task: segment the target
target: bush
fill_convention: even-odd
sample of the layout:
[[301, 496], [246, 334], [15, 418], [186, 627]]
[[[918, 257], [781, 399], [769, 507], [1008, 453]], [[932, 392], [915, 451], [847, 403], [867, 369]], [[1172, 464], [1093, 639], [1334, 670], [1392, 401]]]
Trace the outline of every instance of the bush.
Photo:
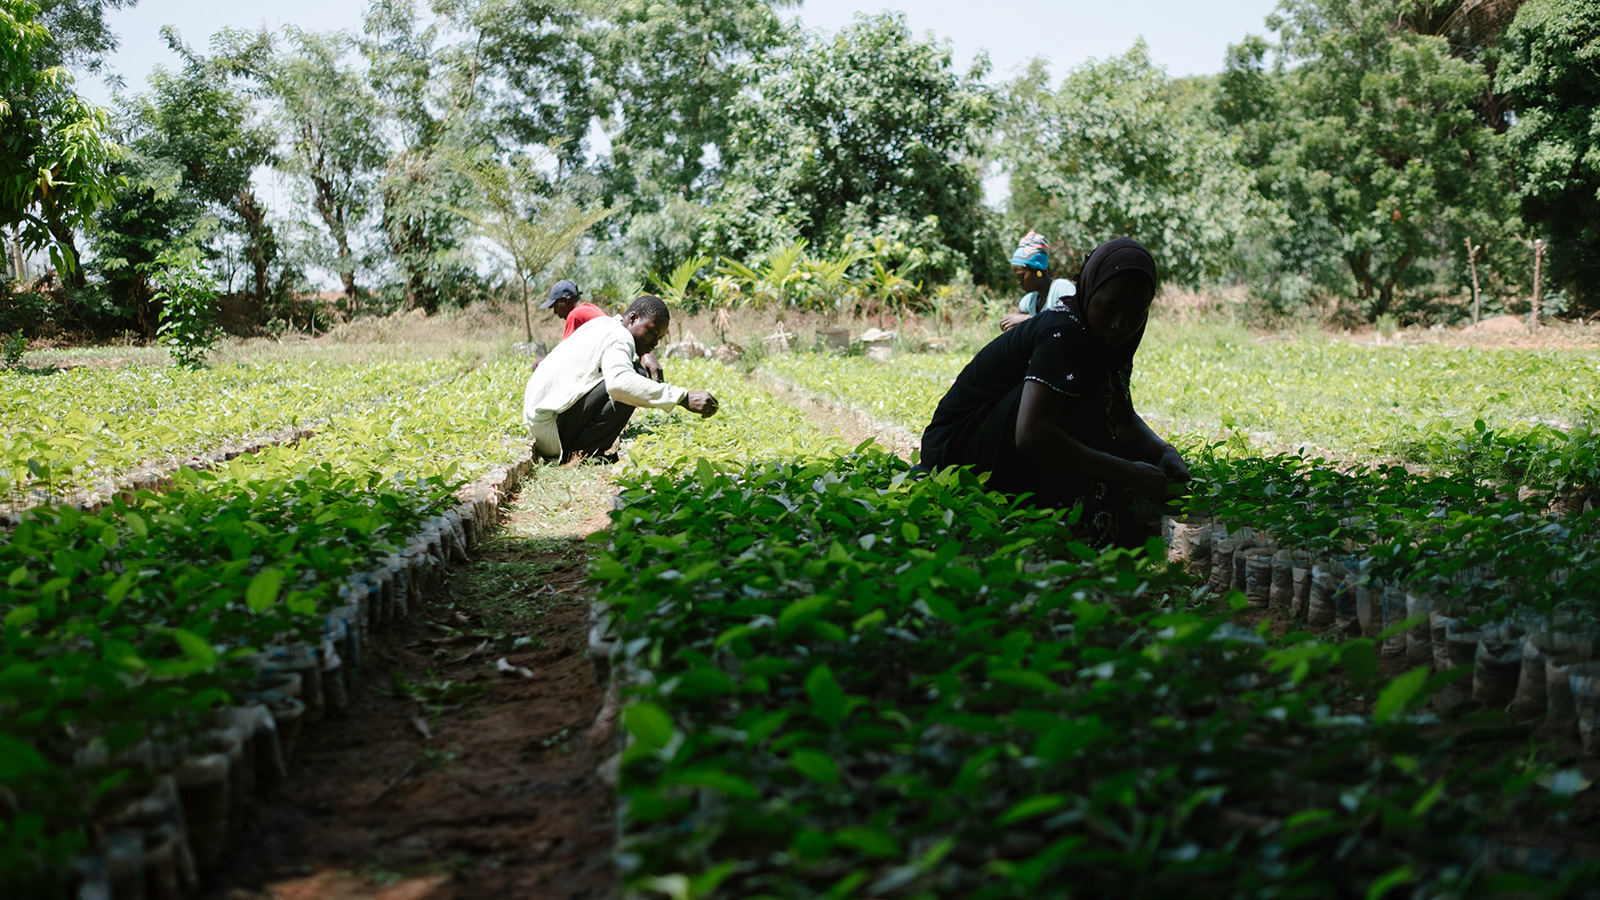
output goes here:
[[159, 332], [163, 344], [167, 346], [175, 364], [190, 369], [200, 368], [219, 335], [215, 320], [217, 294], [211, 277], [195, 254], [164, 254], [157, 260], [161, 268], [153, 281], [158, 289], [153, 299], [162, 303]]

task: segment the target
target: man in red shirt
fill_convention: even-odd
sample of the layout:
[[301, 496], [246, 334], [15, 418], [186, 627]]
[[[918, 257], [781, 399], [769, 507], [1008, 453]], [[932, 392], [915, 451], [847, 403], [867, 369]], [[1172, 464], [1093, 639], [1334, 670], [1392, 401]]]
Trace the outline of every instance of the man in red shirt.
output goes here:
[[541, 305], [541, 309], [551, 309], [555, 315], [566, 322], [562, 337], [563, 341], [585, 322], [604, 315], [604, 311], [596, 305], [582, 301], [581, 291], [572, 280], [560, 280], [552, 287], [548, 299]]
[[[594, 304], [582, 301], [581, 291], [572, 280], [559, 280], [551, 289], [548, 299], [541, 305], [540, 309], [549, 309], [565, 322], [562, 340], [564, 341], [586, 322], [605, 316], [604, 310]], [[663, 382], [664, 376], [661, 366], [653, 353], [647, 353], [640, 357], [639, 363], [643, 374], [658, 382]], [[540, 357], [533, 362], [532, 369], [536, 370], [544, 358]]]

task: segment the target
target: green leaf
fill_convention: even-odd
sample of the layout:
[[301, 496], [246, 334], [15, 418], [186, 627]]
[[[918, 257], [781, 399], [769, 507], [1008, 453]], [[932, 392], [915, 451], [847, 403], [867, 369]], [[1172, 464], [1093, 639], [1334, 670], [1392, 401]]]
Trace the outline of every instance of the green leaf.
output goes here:
[[201, 637], [187, 630], [179, 628], [172, 631], [173, 636], [188, 657], [202, 667], [209, 668], [215, 665], [219, 658], [217, 651]]
[[759, 798], [760, 794], [757, 788], [747, 779], [735, 774], [707, 767], [696, 767], [668, 774], [663, 780], [668, 783], [713, 789], [734, 797], [753, 800]]
[[1376, 879], [1370, 884], [1365, 896], [1366, 900], [1380, 900], [1396, 887], [1416, 880], [1410, 863], [1406, 863], [1388, 872]]
[[1381, 724], [1403, 711], [1422, 690], [1428, 679], [1428, 670], [1422, 667], [1418, 667], [1394, 679], [1383, 688], [1374, 705], [1373, 712], [1374, 720]]
[[645, 700], [628, 705], [623, 712], [624, 725], [639, 743], [652, 749], [662, 748], [670, 741], [675, 730], [675, 725], [669, 713], [658, 705]]
[[805, 777], [818, 782], [830, 784], [837, 783], [840, 779], [840, 773], [837, 765], [833, 758], [824, 752], [810, 748], [798, 748], [791, 753], [790, 764]]
[[827, 664], [821, 664], [812, 669], [805, 682], [805, 689], [815, 708], [817, 715], [833, 728], [837, 728], [847, 714], [846, 695]]
[[1358, 686], [1366, 686], [1377, 676], [1378, 664], [1374, 642], [1366, 639], [1357, 639], [1349, 642], [1342, 646], [1339, 653], [1339, 661], [1345, 668], [1352, 682]]
[[44, 757], [30, 745], [11, 735], [0, 733], [0, 784], [11, 783], [50, 772], [53, 768]]
[[853, 826], [837, 829], [832, 836], [837, 844], [854, 848], [869, 856], [883, 858], [900, 856], [901, 850], [897, 842], [882, 829], [868, 826]]
[[997, 825], [1005, 825], [1024, 820], [1062, 807], [1068, 802], [1062, 794], [1046, 794], [1022, 800], [1003, 813], [995, 820]]
[[282, 572], [276, 569], [268, 568], [261, 571], [252, 579], [245, 592], [246, 603], [253, 612], [261, 613], [277, 602], [282, 580]]
[[1047, 676], [1031, 670], [1019, 669], [1006, 669], [989, 672], [989, 678], [1002, 684], [1023, 689], [1055, 694], [1061, 692], [1061, 686]]

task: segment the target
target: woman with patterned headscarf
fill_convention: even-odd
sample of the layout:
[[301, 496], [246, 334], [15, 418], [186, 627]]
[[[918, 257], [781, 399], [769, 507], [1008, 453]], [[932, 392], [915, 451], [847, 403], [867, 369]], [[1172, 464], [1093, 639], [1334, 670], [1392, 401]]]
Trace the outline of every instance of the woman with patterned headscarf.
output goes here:
[[1148, 427], [1131, 404], [1133, 358], [1142, 338], [1158, 279], [1153, 258], [1139, 242], [1121, 237], [1095, 249], [1082, 270], [1079, 291], [1056, 310], [1046, 310], [1007, 330], [976, 354], [941, 401], [922, 439], [921, 468], [967, 465], [989, 474], [988, 488], [1015, 495], [1030, 494], [1039, 505], [1067, 508], [1081, 504], [1085, 509], [1076, 527], [1079, 538], [1100, 545], [1138, 546], [1155, 533], [1160, 504], [1166, 501], [1168, 483], [1190, 480], [1182, 456]]
[[1027, 292], [1019, 302], [1017, 312], [1009, 313], [1001, 319], [1001, 331], [1007, 331], [1042, 311], [1063, 308], [1067, 299], [1076, 294], [1075, 285], [1068, 278], [1051, 278], [1047, 239], [1031, 229], [1021, 240], [1010, 261], [1012, 271], [1022, 289]]

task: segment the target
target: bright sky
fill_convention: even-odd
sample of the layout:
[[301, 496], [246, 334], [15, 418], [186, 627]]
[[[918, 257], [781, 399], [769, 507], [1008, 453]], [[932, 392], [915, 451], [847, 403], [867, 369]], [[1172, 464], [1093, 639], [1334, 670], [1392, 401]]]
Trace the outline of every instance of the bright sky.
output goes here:
[[[1250, 32], [1264, 32], [1263, 18], [1276, 6], [1276, 0], [1125, 0], [1118, 2], [1079, 0], [1043, 0], [1002, 10], [969, 0], [807, 0], [801, 8], [784, 13], [810, 26], [833, 30], [850, 23], [857, 11], [904, 10], [915, 33], [930, 31], [952, 40], [956, 61], [963, 71], [980, 49], [989, 51], [996, 81], [1013, 75], [1034, 56], [1048, 57], [1056, 77], [1087, 58], [1102, 58], [1125, 51], [1140, 34], [1147, 38], [1154, 60], [1175, 76], [1218, 72], [1226, 46]], [[224, 2], [217, 0], [140, 0], [135, 8], [107, 11], [122, 47], [109, 59], [108, 70], [125, 78], [129, 90], [142, 90], [145, 78], [155, 64], [177, 65], [158, 34], [162, 25], [175, 25], [187, 43], [205, 48], [211, 35], [225, 26], [276, 29], [287, 23], [314, 30], [359, 29], [366, 0], [277, 0], [272, 4]], [[78, 88], [94, 102], [107, 103], [110, 94], [97, 79], [83, 78]]]

